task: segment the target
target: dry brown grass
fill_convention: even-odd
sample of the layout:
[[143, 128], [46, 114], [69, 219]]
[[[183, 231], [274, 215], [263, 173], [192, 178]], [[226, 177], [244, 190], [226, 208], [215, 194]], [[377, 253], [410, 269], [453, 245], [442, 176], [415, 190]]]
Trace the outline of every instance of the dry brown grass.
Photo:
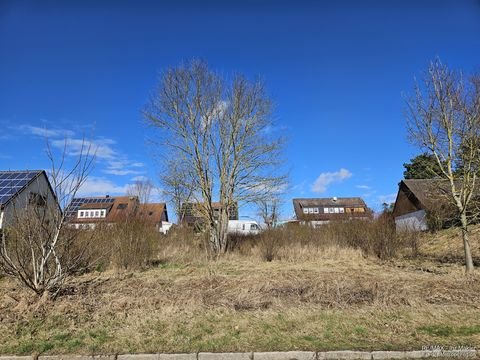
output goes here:
[[178, 233], [173, 236], [161, 238], [157, 266], [144, 271], [118, 273], [112, 270], [74, 277], [57, 300], [33, 299], [30, 294], [7, 279], [0, 280], [0, 353], [29, 353], [35, 351], [54, 353], [102, 353], [147, 352], [309, 350], [352, 349], [414, 349], [424, 345], [473, 346], [480, 344], [480, 276], [466, 278], [461, 264], [445, 264], [420, 258], [381, 260], [359, 248], [306, 241], [279, 247], [276, 257], [270, 262], [266, 261], [260, 245], [248, 241], [217, 261], [209, 260], [203, 249], [201, 237], [190, 240], [190, 235]]
[[[425, 256], [438, 259], [444, 261], [454, 262], [463, 261], [464, 253], [463, 244], [461, 236], [461, 230], [458, 228], [452, 228], [436, 233], [424, 233], [420, 239], [419, 251]], [[470, 239], [472, 254], [477, 266], [480, 265], [480, 225], [475, 225], [470, 227], [471, 235]]]

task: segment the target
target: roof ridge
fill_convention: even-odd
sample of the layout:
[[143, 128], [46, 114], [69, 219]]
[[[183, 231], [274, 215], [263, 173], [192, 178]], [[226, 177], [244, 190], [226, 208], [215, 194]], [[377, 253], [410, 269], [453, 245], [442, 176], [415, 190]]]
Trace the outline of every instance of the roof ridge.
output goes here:
[[43, 169], [25, 169], [21, 170], [0, 170], [0, 172], [41, 172], [46, 170]]

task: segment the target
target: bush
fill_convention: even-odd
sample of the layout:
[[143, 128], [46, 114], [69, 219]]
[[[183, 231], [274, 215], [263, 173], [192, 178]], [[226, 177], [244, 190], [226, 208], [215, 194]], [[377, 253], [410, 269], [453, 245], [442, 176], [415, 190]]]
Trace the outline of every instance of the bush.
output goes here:
[[19, 214], [15, 214], [15, 220], [0, 232], [0, 271], [4, 274], [14, 278], [20, 283], [33, 291], [39, 296], [47, 292], [56, 295], [68, 276], [84, 272], [89, 266], [90, 238], [84, 236], [80, 241], [81, 232], [63, 226], [59, 231], [54, 225], [49, 209], [40, 211], [34, 208], [26, 208]]
[[303, 249], [308, 248], [310, 252], [321, 251], [329, 248], [352, 249], [360, 250], [366, 256], [374, 256], [380, 259], [385, 260], [394, 257], [400, 247], [404, 246], [404, 238], [396, 234], [395, 225], [392, 219], [387, 217], [381, 217], [371, 221], [363, 221], [359, 220], [340, 222], [334, 222], [314, 228], [307, 226], [296, 226], [267, 230], [255, 237], [244, 238], [243, 241], [236, 240], [234, 250], [244, 255], [251, 254], [256, 251], [264, 261], [270, 261], [284, 257], [295, 258], [295, 252], [299, 251], [303, 257], [308, 256]]
[[145, 268], [153, 258], [156, 253], [158, 241], [160, 234], [156, 232], [154, 228], [150, 226], [140, 219], [133, 218], [128, 219], [124, 222], [116, 225], [111, 228], [110, 236], [112, 241], [113, 248], [112, 261], [113, 265], [118, 269], [134, 269]]

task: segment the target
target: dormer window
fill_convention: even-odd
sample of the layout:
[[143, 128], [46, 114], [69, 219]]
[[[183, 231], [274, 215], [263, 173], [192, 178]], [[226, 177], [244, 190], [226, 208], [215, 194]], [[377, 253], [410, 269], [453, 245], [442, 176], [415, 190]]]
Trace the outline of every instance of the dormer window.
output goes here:
[[121, 203], [117, 206], [117, 210], [118, 209], [122, 210], [127, 208], [128, 204], [126, 203]]

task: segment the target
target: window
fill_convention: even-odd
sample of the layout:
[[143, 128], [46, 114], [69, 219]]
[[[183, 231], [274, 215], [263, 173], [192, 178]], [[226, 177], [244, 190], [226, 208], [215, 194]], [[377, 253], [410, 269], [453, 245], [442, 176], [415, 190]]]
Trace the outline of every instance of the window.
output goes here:
[[319, 214], [319, 209], [317, 208], [312, 209], [314, 210], [314, 214]]
[[335, 207], [337, 208], [334, 208], [334, 212], [338, 214], [339, 212], [339, 208]]
[[99, 217], [100, 216], [100, 212], [99, 211], [95, 211], [95, 217]]
[[343, 208], [339, 208], [339, 212], [342, 213], [346, 212], [345, 211], [345, 209]]
[[84, 216], [84, 211], [79, 211], [79, 218], [83, 218]]
[[314, 211], [313, 208], [308, 208], [308, 210], [309, 214], [313, 214]]
[[250, 229], [251, 230], [258, 230], [258, 226], [255, 224], [251, 224]]
[[46, 206], [46, 197], [43, 195], [37, 193], [31, 192], [30, 191], [29, 198], [29, 204], [32, 205], [39, 206], [43, 207]]
[[85, 217], [89, 217], [89, 211], [85, 211]]
[[334, 213], [334, 208], [329, 208], [329, 213]]
[[101, 210], [101, 217], [105, 217], [106, 215], [106, 210]]
[[93, 219], [94, 215], [94, 211], [90, 211], [90, 217], [92, 217]]
[[121, 209], [122, 210], [127, 208], [128, 204], [126, 203], [120, 203], [117, 207], [117, 209]]
[[324, 209], [324, 214], [328, 214], [329, 212], [329, 210], [326, 206]]
[[303, 212], [304, 214], [308, 214], [308, 208], [303, 208]]

